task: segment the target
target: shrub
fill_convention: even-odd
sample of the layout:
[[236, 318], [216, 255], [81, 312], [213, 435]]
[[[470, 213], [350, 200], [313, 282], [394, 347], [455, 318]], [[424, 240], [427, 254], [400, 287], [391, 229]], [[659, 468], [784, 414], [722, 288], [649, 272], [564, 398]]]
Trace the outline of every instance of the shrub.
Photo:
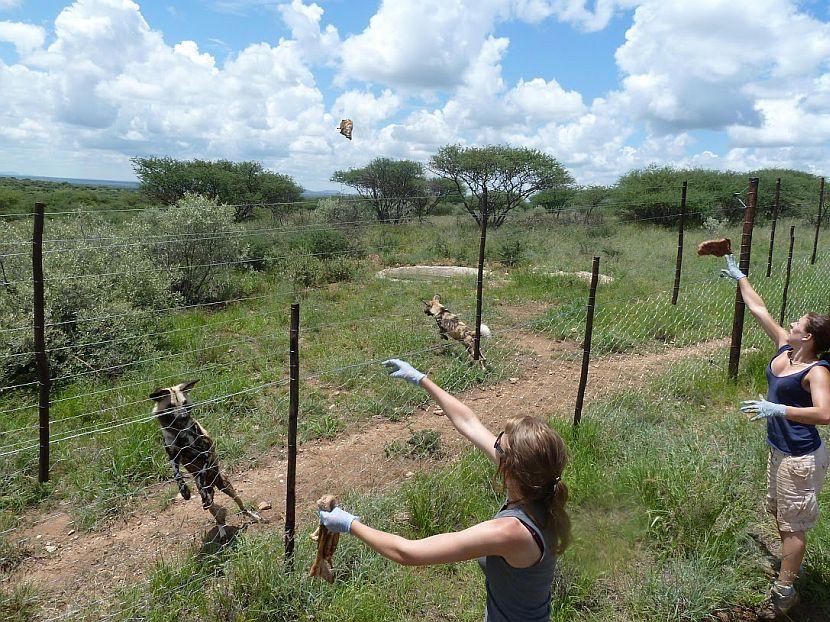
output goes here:
[[[155, 318], [145, 310], [176, 305], [177, 297], [170, 293], [171, 281], [155, 268], [150, 258], [137, 245], [133, 245], [129, 230], [106, 223], [92, 216], [80, 215], [48, 221], [44, 254], [46, 338], [50, 353], [51, 376], [58, 377], [98, 369], [113, 375], [119, 373], [127, 362], [144, 358], [154, 351], [153, 339], [146, 335], [154, 330]], [[0, 294], [0, 329], [32, 326], [32, 301], [31, 260], [25, 254], [21, 256], [5, 257], [4, 269], [9, 282]], [[0, 347], [0, 380], [7, 384], [34, 380], [35, 362], [32, 330], [27, 329], [10, 332]], [[17, 253], [31, 237], [31, 225], [3, 223], [1, 253]], [[68, 240], [61, 247], [50, 244], [48, 239]]]
[[334, 225], [340, 228], [349, 227], [356, 227], [368, 222], [374, 218], [366, 203], [350, 198], [327, 197], [319, 200], [315, 212], [318, 222]]
[[336, 229], [330, 228], [318, 229], [305, 232], [299, 235], [295, 242], [296, 247], [300, 249], [305, 253], [323, 259], [330, 259], [337, 256], [341, 256], [348, 251], [349, 241], [344, 233]]
[[497, 253], [500, 262], [506, 266], [512, 267], [517, 265], [524, 261], [526, 252], [526, 247], [524, 243], [518, 239], [504, 242], [499, 246]]
[[292, 258], [284, 263], [283, 272], [291, 281], [295, 287], [300, 289], [349, 280], [353, 278], [356, 268], [354, 262], [345, 258], [337, 258], [327, 261], [323, 261], [316, 257], [304, 255]]
[[188, 193], [174, 208], [154, 209], [143, 213], [137, 225], [136, 237], [147, 240], [145, 250], [172, 282], [172, 290], [180, 295], [188, 303], [216, 300], [219, 292], [231, 290], [231, 276], [234, 266], [241, 267], [247, 255], [247, 246], [244, 238], [236, 234], [245, 231], [235, 220], [234, 208], [228, 206], [218, 205], [217, 201]]

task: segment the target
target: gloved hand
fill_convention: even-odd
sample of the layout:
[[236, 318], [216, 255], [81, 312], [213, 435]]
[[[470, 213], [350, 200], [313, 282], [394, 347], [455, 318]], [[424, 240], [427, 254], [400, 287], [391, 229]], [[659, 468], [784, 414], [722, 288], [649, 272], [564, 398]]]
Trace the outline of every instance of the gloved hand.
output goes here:
[[390, 359], [383, 362], [384, 365], [395, 369], [389, 376], [396, 378], [402, 378], [416, 385], [420, 385], [421, 380], [427, 375], [415, 369], [411, 364], [400, 359]]
[[786, 417], [786, 405], [770, 402], [765, 399], [760, 395], [758, 400], [746, 400], [741, 402], [740, 410], [745, 413], [758, 413], [748, 420], [755, 421], [761, 419], [767, 419], [771, 417]]
[[350, 514], [337, 505], [331, 512], [323, 511], [318, 511], [321, 523], [331, 532], [336, 533], [350, 533], [351, 525], [354, 520], [359, 520], [360, 517]]
[[733, 255], [725, 255], [727, 268], [721, 270], [721, 276], [726, 276], [738, 281], [747, 277], [740, 269]]

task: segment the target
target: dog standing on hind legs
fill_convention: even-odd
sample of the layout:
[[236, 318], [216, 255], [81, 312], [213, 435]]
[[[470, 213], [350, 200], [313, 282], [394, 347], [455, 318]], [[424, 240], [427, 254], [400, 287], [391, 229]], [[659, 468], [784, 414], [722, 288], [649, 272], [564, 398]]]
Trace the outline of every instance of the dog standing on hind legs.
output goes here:
[[[431, 300], [423, 301], [426, 314], [434, 317], [439, 330], [439, 336], [446, 341], [451, 337], [460, 342], [466, 347], [471, 360], [475, 361], [475, 328], [467, 325], [455, 314], [451, 312], [441, 303], [439, 294], [435, 294]], [[488, 327], [482, 323], [480, 330], [481, 338], [490, 337], [492, 333]], [[477, 363], [484, 369], [486, 360], [482, 353]]]
[[182, 466], [193, 475], [201, 498], [203, 508], [209, 511], [216, 521], [220, 539], [226, 539], [226, 510], [214, 502], [214, 488], [217, 488], [235, 501], [243, 514], [256, 522], [261, 520], [260, 516], [246, 508], [243, 502], [227, 478], [220, 470], [214, 442], [208, 433], [191, 415], [192, 405], [188, 397], [188, 391], [199, 381], [193, 380], [170, 387], [155, 390], [149, 397], [155, 402], [152, 412], [161, 426], [165, 449], [171, 461], [175, 479], [182, 497], [186, 500], [190, 499], [191, 493], [180, 470]]

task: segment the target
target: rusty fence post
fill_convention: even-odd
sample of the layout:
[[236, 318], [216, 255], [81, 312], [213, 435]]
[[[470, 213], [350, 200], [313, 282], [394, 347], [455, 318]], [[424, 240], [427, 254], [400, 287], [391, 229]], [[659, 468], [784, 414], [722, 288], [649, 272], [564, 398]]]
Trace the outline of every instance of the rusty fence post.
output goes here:
[[814, 242], [810, 261], [811, 265], [815, 265], [817, 250], [817, 246], [819, 238], [821, 221], [823, 217], [824, 195], [825, 179], [823, 176], [820, 180], [819, 203]]
[[296, 489], [297, 436], [299, 401], [299, 303], [293, 302], [291, 308], [289, 338], [289, 388], [288, 459], [286, 483], [285, 545], [285, 558], [288, 563], [292, 564], [295, 542]]
[[682, 185], [680, 211], [680, 217], [678, 235], [678, 244], [676, 260], [675, 276], [671, 304], [676, 305], [678, 300], [681, 276], [684, 238], [684, 231], [686, 204], [687, 186], [687, 181], [684, 181]]
[[790, 283], [794, 244], [794, 238], [795, 226], [790, 226], [790, 238], [784, 285], [782, 293], [782, 300], [779, 318], [779, 324], [783, 326], [785, 318], [787, 303], [788, 291]]
[[481, 326], [483, 295], [483, 277], [485, 256], [487, 227], [489, 218], [486, 191], [485, 188], [484, 200], [480, 230], [480, 239], [477, 278], [476, 299], [476, 315], [474, 345], [474, 360], [478, 361], [481, 357], [480, 347], [481, 333]]
[[580, 423], [584, 403], [584, 399], [588, 377], [591, 345], [592, 337], [597, 285], [599, 273], [600, 257], [594, 256], [592, 266], [592, 272], [586, 318], [586, 322], [585, 335], [583, 345], [583, 356], [580, 380], [577, 396], [573, 425], [576, 426]]
[[781, 179], [779, 176], [776, 181], [772, 219], [771, 225], [766, 276], [768, 278], [770, 277], [771, 273], [775, 235], [777, 222], [780, 210], [780, 193]]
[[[748, 195], [745, 209], [741, 242], [740, 261], [740, 269], [744, 274], [748, 274], [749, 270], [753, 227], [757, 202], [758, 184], [758, 178], [750, 178]], [[745, 305], [740, 290], [740, 284], [737, 284], [735, 302], [728, 371], [729, 377], [737, 378], [740, 357], [745, 310]]]
[[39, 202], [35, 203], [32, 246], [33, 300], [33, 325], [39, 393], [38, 403], [39, 423], [39, 458], [38, 483], [44, 483], [49, 481], [50, 459], [50, 376], [45, 336], [45, 304], [42, 248], [45, 213], [45, 204]]

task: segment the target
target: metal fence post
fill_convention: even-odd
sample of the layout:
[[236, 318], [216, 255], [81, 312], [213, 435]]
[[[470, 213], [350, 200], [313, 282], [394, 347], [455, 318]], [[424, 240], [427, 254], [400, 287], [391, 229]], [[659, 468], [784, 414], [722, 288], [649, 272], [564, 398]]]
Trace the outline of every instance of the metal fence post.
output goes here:
[[482, 211], [482, 218], [480, 230], [480, 240], [478, 264], [476, 300], [476, 315], [474, 345], [474, 360], [478, 361], [481, 357], [480, 348], [483, 289], [483, 278], [487, 228], [489, 218], [487, 201], [485, 193], [485, 200]]
[[[746, 207], [745, 208], [741, 243], [740, 266], [741, 271], [746, 275], [749, 271], [752, 237], [757, 200], [759, 178], [750, 178]], [[740, 290], [739, 283], [736, 287], [736, 293], [728, 372], [730, 378], [737, 378], [744, 321], [745, 305]]]
[[45, 337], [45, 305], [42, 249], [45, 212], [45, 204], [35, 202], [32, 245], [33, 301], [33, 324], [39, 392], [38, 406], [39, 418], [39, 463], [38, 482], [44, 483], [49, 481], [50, 455], [50, 376]]
[[594, 256], [592, 266], [592, 272], [586, 318], [585, 338], [583, 344], [583, 356], [580, 380], [577, 397], [573, 425], [577, 426], [581, 419], [584, 400], [588, 377], [591, 345], [597, 286], [599, 273], [600, 257]]
[[824, 195], [825, 179], [823, 176], [820, 180], [819, 205], [816, 226], [814, 241], [810, 263], [814, 266], [816, 258], [818, 240], [819, 238], [821, 221], [823, 216]]
[[776, 183], [772, 221], [771, 226], [766, 277], [769, 278], [771, 274], [771, 269], [773, 257], [773, 253], [776, 227], [780, 209], [780, 194], [781, 178], [777, 178]]
[[779, 324], [783, 326], [786, 311], [788, 291], [790, 283], [794, 244], [794, 236], [795, 226], [790, 226], [790, 239], [784, 286], [783, 288], [781, 308], [779, 318]]
[[296, 486], [297, 436], [297, 428], [299, 404], [299, 303], [295, 302], [291, 306], [289, 338], [289, 388], [288, 459], [286, 483], [285, 556], [286, 561], [291, 565], [295, 544]]
[[679, 228], [678, 233], [678, 243], [674, 284], [671, 303], [676, 306], [680, 287], [684, 237], [684, 229], [686, 205], [687, 185], [687, 181], [684, 181], [682, 185]]

